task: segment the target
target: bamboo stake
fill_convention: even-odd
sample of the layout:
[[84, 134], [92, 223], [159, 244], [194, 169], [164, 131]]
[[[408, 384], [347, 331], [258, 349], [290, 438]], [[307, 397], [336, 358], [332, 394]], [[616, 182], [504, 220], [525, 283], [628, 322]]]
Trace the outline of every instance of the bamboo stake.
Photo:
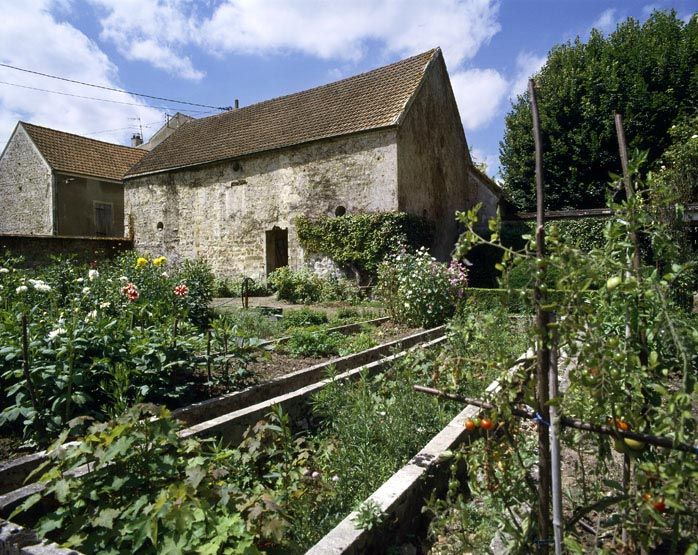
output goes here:
[[[544, 555], [548, 553], [548, 545], [550, 533], [550, 488], [551, 470], [549, 432], [545, 423], [550, 421], [549, 406], [549, 385], [550, 349], [548, 343], [548, 333], [549, 313], [541, 307], [546, 304], [542, 290], [545, 278], [545, 269], [542, 265], [538, 267], [534, 289], [534, 303], [536, 307], [536, 325], [539, 336], [537, 375], [536, 411], [541, 416], [538, 425], [538, 451], [539, 459], [538, 494], [539, 498], [538, 515], [538, 552]], [[528, 85], [529, 98], [531, 106], [535, 147], [535, 165], [537, 213], [536, 224], [536, 255], [538, 261], [543, 261], [545, 254], [543, 162], [542, 157], [542, 142], [535, 84], [534, 80], [530, 79]]]
[[[592, 424], [568, 417], [560, 416], [560, 426], [577, 429], [621, 439], [626, 438], [643, 442], [649, 445], [686, 452], [698, 455], [698, 446], [673, 441], [671, 438], [638, 432], [620, 430], [610, 426]], [[432, 388], [414, 385], [413, 389], [419, 392], [472, 405], [487, 410], [493, 410], [497, 408], [492, 403], [469, 397], [448, 393]], [[539, 420], [538, 415], [533, 411], [513, 406], [511, 410], [511, 415], [532, 420]]]
[[[614, 118], [623, 175], [623, 179], [627, 201], [633, 201], [635, 194], [629, 170], [627, 146], [621, 115], [616, 113]], [[639, 299], [636, 299], [635, 307], [628, 307], [626, 314], [626, 338], [631, 340], [636, 336], [640, 344], [640, 360], [643, 365], [647, 365], [647, 346], [646, 337], [641, 325], [638, 313], [638, 307]], [[639, 284], [641, 280], [641, 265], [639, 243], [635, 229], [631, 227], [629, 235], [633, 250], [631, 268]], [[622, 478], [623, 491], [627, 494], [630, 484], [631, 478], [632, 462], [628, 454], [624, 453], [623, 459]], [[621, 532], [623, 545], [627, 540], [627, 531], [624, 525]]]
[[[549, 431], [550, 437], [551, 473], [553, 529], [555, 551], [556, 555], [563, 555], [563, 513], [561, 479], [561, 463], [559, 434], [560, 430], [560, 420], [556, 404], [552, 403], [550, 407], [550, 426]], [[558, 396], [558, 348], [554, 346], [551, 353], [550, 376], [550, 398], [555, 400]]]

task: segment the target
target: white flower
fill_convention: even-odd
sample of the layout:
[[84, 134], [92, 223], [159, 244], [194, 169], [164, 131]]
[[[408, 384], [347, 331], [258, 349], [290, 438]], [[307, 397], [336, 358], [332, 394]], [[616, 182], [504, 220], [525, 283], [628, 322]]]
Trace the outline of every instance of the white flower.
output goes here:
[[94, 269], [90, 269], [88, 272], [88, 278], [90, 281], [94, 281], [98, 276], [99, 278], [99, 274], [98, 270]]
[[118, 279], [122, 282], [127, 283], [125, 282], [129, 282], [129, 278], [126, 276], [120, 276]]
[[109, 308], [111, 305], [111, 303], [107, 301], [106, 301], [99, 303], [99, 308], [105, 309], [103, 308]]
[[691, 139], [698, 139], [698, 134], [695, 134], [691, 136]]
[[334, 482], [339, 482], [340, 480], [339, 476], [337, 475], [333, 475], [331, 479]]
[[50, 332], [49, 332], [47, 337], [49, 341], [51, 341], [57, 338], [58, 336], [66, 333], [66, 329], [58, 327]]
[[317, 471], [313, 471], [315, 472], [312, 472], [311, 477], [313, 479], [317, 479], [320, 475], [321, 474]]
[[88, 287], [84, 287], [82, 290], [82, 294], [86, 295], [90, 293], [90, 288]]
[[165, 278], [169, 278], [169, 274], [166, 272], [162, 272], [161, 277]]
[[0, 273], [9, 273], [10, 270], [8, 268], [0, 267]]
[[30, 279], [29, 282], [34, 288], [36, 290], [40, 292], [47, 292], [51, 291], [51, 287], [45, 282], [42, 280], [36, 280]]
[[78, 283], [82, 283], [84, 282], [84, 278], [80, 277], [81, 278], [77, 278], [76, 281]]
[[385, 417], [386, 416], [386, 412], [385, 411], [382, 411], [378, 412], [378, 415], [382, 417]]
[[16, 292], [17, 294], [24, 293], [28, 291], [28, 287], [24, 285], [23, 285], [16, 287]]
[[96, 309], [89, 312], [86, 317], [85, 320], [86, 323], [97, 318], [97, 311]]

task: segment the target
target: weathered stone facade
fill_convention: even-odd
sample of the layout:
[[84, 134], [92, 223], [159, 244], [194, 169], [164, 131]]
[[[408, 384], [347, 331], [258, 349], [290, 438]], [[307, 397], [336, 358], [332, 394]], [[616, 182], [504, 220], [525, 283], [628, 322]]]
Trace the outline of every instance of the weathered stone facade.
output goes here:
[[22, 127], [19, 126], [0, 157], [0, 230], [1, 234], [21, 233], [28, 234], [49, 235], [53, 233], [53, 185], [52, 170]]
[[209, 262], [217, 276], [245, 275], [257, 278], [264, 277], [268, 271], [266, 233], [276, 227], [288, 230], [288, 264], [298, 268], [306, 262], [294, 230], [293, 219], [299, 215], [314, 217], [333, 215], [339, 206], [345, 207], [347, 213], [389, 211], [397, 209], [397, 150], [395, 129], [387, 129], [316, 142], [239, 159], [190, 169], [160, 173], [127, 180], [125, 187], [125, 208], [127, 233], [134, 237], [136, 248], [155, 255], [164, 255], [173, 260], [200, 257]]
[[452, 92], [445, 64], [431, 63], [427, 69], [421, 86], [398, 129], [398, 166], [399, 210], [427, 217], [436, 224], [436, 234], [432, 251], [437, 258], [446, 259], [450, 254], [458, 235], [458, 230], [455, 220], [455, 212], [466, 208], [474, 192], [470, 190], [468, 175], [470, 164], [467, 145], [454, 96]]

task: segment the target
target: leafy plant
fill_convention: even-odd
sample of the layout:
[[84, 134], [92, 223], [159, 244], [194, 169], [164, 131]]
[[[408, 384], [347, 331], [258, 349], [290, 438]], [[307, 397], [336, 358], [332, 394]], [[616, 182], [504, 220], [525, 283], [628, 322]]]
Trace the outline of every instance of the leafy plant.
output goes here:
[[[673, 301], [673, 291], [685, 287], [682, 277], [695, 271], [696, 260], [682, 260], [677, 251], [671, 221], [657, 215], [682, 212], [680, 206], [655, 201], [672, 197], [663, 194], [661, 182], [644, 183], [637, 175], [643, 156], [633, 158], [630, 167], [635, 194], [618, 203], [609, 194], [609, 207], [615, 215], [604, 226], [605, 246], [585, 252], [563, 241], [553, 225], [547, 238], [548, 257], [533, 260], [541, 279], [550, 268], [557, 277], [558, 295], [550, 295], [543, 281], [541, 305], [558, 316], [547, 328], [560, 356], [560, 368], [566, 368], [566, 391], [550, 401], [564, 416], [597, 426], [608, 424], [619, 431], [616, 437], [565, 429], [561, 435], [562, 448], [577, 464], [565, 466], [566, 482], [571, 494], [565, 499], [565, 548], [580, 554], [590, 539], [577, 525], [580, 518], [596, 511], [598, 534], [607, 538], [602, 548], [610, 552], [622, 550], [651, 550], [666, 546], [688, 550], [695, 526], [696, 494], [694, 478], [698, 473], [695, 454], [676, 449], [650, 448], [642, 442], [620, 437], [621, 431], [636, 430], [692, 446], [696, 441], [696, 414], [689, 408], [695, 400], [698, 340], [695, 317]], [[531, 507], [538, 503], [536, 488], [531, 483], [531, 470], [523, 453], [527, 435], [537, 427], [519, 421], [512, 414], [512, 404], [535, 404], [536, 387], [528, 365], [520, 365], [515, 372], [500, 377], [501, 390], [490, 398], [496, 408], [488, 413], [489, 419], [501, 422], [507, 431], [499, 443], [487, 434], [485, 448], [474, 443], [467, 452], [473, 489], [488, 492], [491, 515], [501, 515], [501, 508], [515, 498]], [[486, 240], [474, 234], [475, 212], [459, 216], [470, 230], [461, 238], [459, 255], [470, 245], [484, 241], [503, 249], [502, 269], [505, 273], [520, 261], [533, 258], [532, 237], [522, 251], [515, 251], [499, 242], [498, 221], [491, 222], [492, 239]], [[529, 551], [539, 535], [535, 515], [528, 510], [522, 519], [506, 514], [499, 524], [511, 546]], [[541, 335], [540, 327], [527, 334], [529, 346], [534, 349]], [[490, 364], [507, 364], [495, 349], [487, 358]], [[625, 464], [613, 456], [613, 449], [621, 450]], [[520, 487], [518, 495], [511, 489], [518, 483]], [[454, 375], [455, 384], [466, 377]]]
[[381, 525], [385, 519], [385, 515], [380, 506], [373, 500], [369, 499], [361, 504], [357, 509], [357, 513], [354, 518], [353, 521], [358, 528], [369, 531]]
[[425, 327], [440, 325], [453, 314], [467, 284], [467, 274], [464, 266], [453, 260], [450, 266], [440, 263], [430, 255], [423, 247], [414, 253], [403, 251], [388, 258], [379, 268], [379, 279], [376, 295], [383, 300], [392, 318], [399, 322]]
[[306, 329], [298, 328], [293, 331], [283, 348], [287, 352], [292, 356], [297, 357], [309, 357], [320, 358], [339, 354], [339, 349], [345, 341], [345, 336], [337, 332], [330, 332], [323, 328]]

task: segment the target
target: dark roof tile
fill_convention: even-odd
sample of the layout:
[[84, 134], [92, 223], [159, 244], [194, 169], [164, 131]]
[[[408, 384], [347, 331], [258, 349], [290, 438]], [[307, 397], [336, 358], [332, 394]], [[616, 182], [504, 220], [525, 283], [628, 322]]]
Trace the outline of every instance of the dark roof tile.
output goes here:
[[131, 167], [144, 157], [147, 151], [92, 139], [73, 134], [31, 124], [24, 122], [20, 122], [45, 159], [54, 170], [105, 179], [120, 181]]

